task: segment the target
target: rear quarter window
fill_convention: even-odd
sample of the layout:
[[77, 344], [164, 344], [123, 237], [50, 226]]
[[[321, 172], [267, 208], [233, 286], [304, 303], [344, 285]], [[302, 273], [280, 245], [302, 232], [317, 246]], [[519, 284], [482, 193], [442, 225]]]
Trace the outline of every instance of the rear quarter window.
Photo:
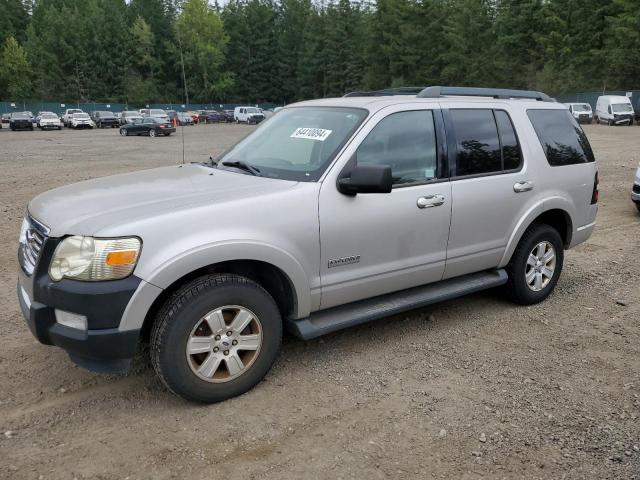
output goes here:
[[552, 167], [571, 165], [596, 161], [595, 160], [591, 147], [583, 130], [567, 110], [557, 110], [528, 110], [527, 114], [534, 128], [545, 153], [548, 162]]

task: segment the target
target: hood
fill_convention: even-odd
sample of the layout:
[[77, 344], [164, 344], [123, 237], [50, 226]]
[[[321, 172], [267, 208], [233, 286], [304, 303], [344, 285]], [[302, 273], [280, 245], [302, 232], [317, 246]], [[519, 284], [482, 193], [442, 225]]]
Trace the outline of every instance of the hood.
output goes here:
[[223, 170], [214, 169], [195, 164], [190, 164], [141, 171], [90, 180], [62, 187], [40, 194], [29, 203], [28, 212], [37, 220], [50, 228], [50, 235], [54, 237], [66, 235], [93, 235], [109, 227], [118, 226], [141, 219], [147, 219], [156, 215], [195, 207], [227, 203], [251, 197], [257, 198], [293, 187], [297, 182], [259, 177]]

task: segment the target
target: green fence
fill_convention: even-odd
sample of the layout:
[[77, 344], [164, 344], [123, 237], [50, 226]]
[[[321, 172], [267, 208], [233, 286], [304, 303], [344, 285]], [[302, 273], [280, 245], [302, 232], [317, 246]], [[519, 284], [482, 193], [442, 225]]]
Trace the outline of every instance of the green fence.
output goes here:
[[589, 103], [595, 112], [597, 97], [604, 95], [616, 95], [627, 96], [631, 94], [630, 99], [635, 111], [640, 111], [640, 90], [619, 91], [614, 91], [584, 92], [569, 94], [559, 95], [555, 97], [559, 102], [566, 103], [572, 103], [576, 102], [585, 103]]
[[[217, 110], [232, 109], [238, 106], [248, 104], [228, 103], [194, 104], [156, 103], [152, 104], [97, 103], [91, 102], [82, 103], [74, 102], [55, 102], [33, 101], [19, 102], [0, 102], [0, 113], [8, 113], [16, 111], [30, 111], [35, 114], [41, 111], [49, 111], [57, 113], [63, 113], [66, 108], [79, 108], [86, 112], [101, 110], [109, 110], [116, 113], [125, 110], [137, 110], [141, 108], [151, 108], [182, 111], [191, 110]], [[269, 109], [278, 106], [272, 103], [263, 103], [261, 104], [250, 104], [248, 105], [258, 106], [264, 109]]]

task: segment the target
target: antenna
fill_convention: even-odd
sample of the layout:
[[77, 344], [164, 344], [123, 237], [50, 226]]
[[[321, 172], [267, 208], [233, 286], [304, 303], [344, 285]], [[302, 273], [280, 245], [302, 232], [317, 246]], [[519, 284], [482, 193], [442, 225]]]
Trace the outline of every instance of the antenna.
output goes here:
[[[184, 92], [185, 98], [185, 104], [188, 109], [189, 99], [185, 73], [183, 53], [180, 35], [178, 33], [177, 38], [179, 46], [181, 66]], [[182, 163], [185, 164], [185, 153], [184, 130], [184, 121], [181, 126], [182, 148]]]

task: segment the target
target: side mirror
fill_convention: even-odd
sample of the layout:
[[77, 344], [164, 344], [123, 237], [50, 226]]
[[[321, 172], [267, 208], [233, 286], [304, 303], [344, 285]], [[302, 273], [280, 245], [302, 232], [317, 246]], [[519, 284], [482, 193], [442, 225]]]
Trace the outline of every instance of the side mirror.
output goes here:
[[337, 185], [340, 192], [346, 195], [355, 195], [359, 193], [390, 193], [392, 190], [392, 179], [391, 166], [387, 165], [363, 165], [355, 165], [353, 168], [338, 180]]

